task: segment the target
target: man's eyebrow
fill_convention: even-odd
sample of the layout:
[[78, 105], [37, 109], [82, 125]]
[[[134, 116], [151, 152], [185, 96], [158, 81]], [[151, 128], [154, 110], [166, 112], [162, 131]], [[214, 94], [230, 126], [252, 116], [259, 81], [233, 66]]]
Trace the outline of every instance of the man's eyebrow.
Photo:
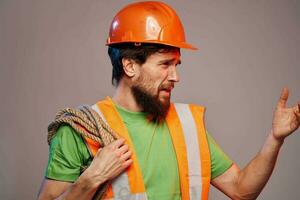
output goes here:
[[[171, 59], [168, 59], [159, 61], [158, 65], [159, 64], [170, 63], [172, 63], [177, 59], [175, 58]], [[181, 61], [180, 58], [176, 64], [179, 65], [181, 64]]]

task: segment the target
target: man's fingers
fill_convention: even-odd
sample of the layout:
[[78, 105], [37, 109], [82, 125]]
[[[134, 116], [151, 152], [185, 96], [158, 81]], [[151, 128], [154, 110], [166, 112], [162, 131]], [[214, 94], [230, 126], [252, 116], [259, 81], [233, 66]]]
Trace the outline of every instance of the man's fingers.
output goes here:
[[286, 105], [288, 99], [289, 93], [288, 87], [287, 89], [286, 87], [284, 88], [283, 89], [281, 93], [280, 99], [279, 99], [277, 107], [282, 108], [284, 108]]
[[121, 159], [125, 161], [129, 159], [130, 159], [130, 158], [132, 154], [132, 153], [133, 152], [129, 151], [125, 153], [121, 156]]
[[298, 102], [298, 104], [295, 110], [295, 113], [297, 117], [298, 121], [300, 121], [300, 102]]
[[295, 112], [297, 123], [298, 121], [298, 128], [300, 124], [300, 113], [299, 112]]
[[124, 144], [126, 145], [121, 146], [118, 150], [118, 151], [120, 154], [121, 155], [128, 151], [129, 149], [128, 145]]
[[130, 165], [131, 165], [133, 161], [131, 160], [133, 159], [129, 159], [127, 160], [122, 164], [124, 168], [126, 168]]
[[299, 125], [300, 125], [300, 100], [294, 108], [294, 114], [296, 115], [296, 119]]
[[123, 145], [125, 143], [125, 139], [121, 138], [119, 139], [118, 139], [110, 144], [111, 146], [112, 144], [112, 148], [113, 146], [115, 150], [116, 149]]

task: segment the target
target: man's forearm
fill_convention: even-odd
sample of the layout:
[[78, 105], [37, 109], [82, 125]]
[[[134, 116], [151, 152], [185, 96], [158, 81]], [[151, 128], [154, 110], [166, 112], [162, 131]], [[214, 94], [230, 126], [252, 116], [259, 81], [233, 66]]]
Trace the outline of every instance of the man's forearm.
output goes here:
[[283, 142], [276, 140], [271, 132], [268, 137], [262, 149], [250, 163], [240, 172], [237, 183], [238, 199], [256, 199], [260, 193], [270, 177], [274, 168], [278, 155], [281, 146]]
[[79, 177], [77, 181], [72, 184], [64, 193], [57, 198], [55, 199], [58, 200], [63, 200], [83, 199], [87, 200], [92, 199], [92, 198], [100, 185], [104, 182], [104, 180], [100, 180], [96, 178], [94, 178], [88, 173], [84, 173]]

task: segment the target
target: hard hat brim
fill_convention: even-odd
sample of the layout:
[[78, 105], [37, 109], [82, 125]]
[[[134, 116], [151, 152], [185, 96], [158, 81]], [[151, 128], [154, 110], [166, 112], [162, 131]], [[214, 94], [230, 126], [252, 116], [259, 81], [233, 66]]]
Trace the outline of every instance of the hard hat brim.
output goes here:
[[116, 42], [112, 42], [106, 43], [106, 46], [114, 45], [114, 44], [131, 43], [144, 43], [157, 44], [161, 44], [174, 47], [185, 49], [196, 50], [198, 50], [198, 48], [190, 44], [184, 42], [180, 42], [178, 43], [162, 41], [149, 40], [147, 41], [142, 41], [144, 42], [136, 41], [128, 41]]

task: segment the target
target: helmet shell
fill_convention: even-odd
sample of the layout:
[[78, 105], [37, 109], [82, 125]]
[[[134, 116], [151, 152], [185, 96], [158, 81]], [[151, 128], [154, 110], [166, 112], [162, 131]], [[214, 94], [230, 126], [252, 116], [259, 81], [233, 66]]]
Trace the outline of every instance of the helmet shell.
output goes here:
[[197, 48], [187, 43], [185, 39], [185, 34], [183, 26], [178, 16], [173, 8], [164, 3], [160, 2], [149, 1], [147, 2], [139, 2], [128, 5], [119, 11], [114, 18], [111, 24], [109, 33], [109, 37], [107, 39], [106, 45], [109, 45], [121, 43], [126, 43], [130, 42], [135, 43], [154, 43], [167, 45], [176, 47], [180, 48], [193, 49], [197, 49]]

